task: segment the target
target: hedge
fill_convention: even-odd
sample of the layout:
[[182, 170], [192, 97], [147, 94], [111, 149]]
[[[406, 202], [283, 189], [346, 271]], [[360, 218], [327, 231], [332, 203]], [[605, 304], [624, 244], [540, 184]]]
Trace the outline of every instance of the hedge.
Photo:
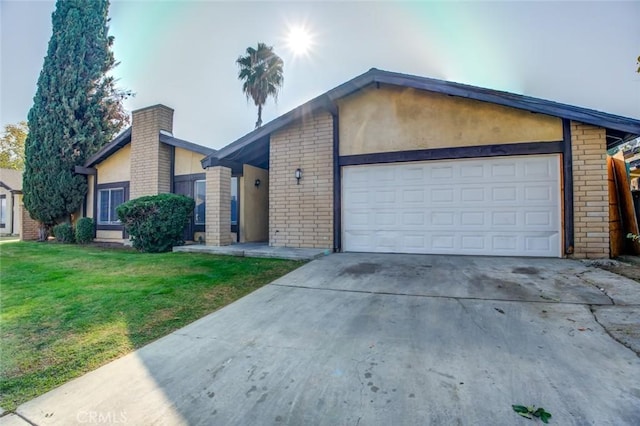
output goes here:
[[184, 244], [183, 235], [183, 230], [194, 210], [195, 204], [193, 199], [186, 196], [174, 194], [161, 194], [157, 195], [140, 197], [121, 204], [116, 210], [119, 219], [124, 226], [131, 239], [133, 247], [143, 252], [165, 252], [171, 250], [173, 246]]

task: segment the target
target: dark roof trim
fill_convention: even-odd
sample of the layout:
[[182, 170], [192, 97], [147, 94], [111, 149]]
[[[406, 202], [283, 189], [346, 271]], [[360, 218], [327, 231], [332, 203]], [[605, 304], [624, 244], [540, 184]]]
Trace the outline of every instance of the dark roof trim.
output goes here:
[[225, 158], [255, 141], [315, 111], [323, 109], [335, 114], [335, 101], [374, 83], [392, 85], [411, 88], [487, 102], [582, 122], [633, 135], [640, 135], [640, 120], [633, 119], [593, 110], [527, 96], [435, 79], [385, 71], [373, 68], [365, 73], [315, 98], [242, 137], [221, 149], [216, 154], [206, 157], [202, 162], [204, 168], [209, 167], [212, 157]]
[[74, 171], [76, 174], [87, 175], [96, 175], [98, 171], [94, 168], [90, 168], [79, 166], [75, 166]]
[[[91, 168], [105, 160], [117, 151], [131, 142], [132, 127], [129, 127], [95, 154], [87, 160], [84, 166], [86, 168]], [[181, 148], [208, 156], [213, 154], [216, 152], [214, 149], [206, 147], [190, 142], [173, 137], [161, 132], [159, 135], [159, 141], [169, 145]]]
[[[205, 167], [213, 167], [222, 166], [231, 169], [233, 175], [243, 175], [243, 164], [241, 163], [225, 159], [211, 158], [209, 164]], [[204, 162], [204, 158], [202, 161]]]
[[4, 183], [5, 182], [0, 181], [0, 187], [4, 188], [9, 191], [11, 191], [14, 189], [10, 187]]
[[477, 100], [549, 115], [581, 122], [619, 131], [636, 134], [640, 134], [640, 120], [633, 119], [589, 109], [537, 98], [473, 86], [421, 77], [407, 75], [376, 70], [380, 75], [375, 77], [376, 82], [403, 86]]
[[210, 155], [215, 154], [216, 150], [206, 147], [190, 142], [176, 138], [160, 132], [159, 140], [164, 143], [176, 147], [181, 148], [198, 153], [205, 155]]
[[106, 145], [95, 154], [86, 161], [84, 167], [90, 168], [99, 163], [103, 161], [118, 150], [123, 147], [131, 141], [131, 132], [132, 128], [129, 126], [126, 130], [121, 133], [114, 139]]

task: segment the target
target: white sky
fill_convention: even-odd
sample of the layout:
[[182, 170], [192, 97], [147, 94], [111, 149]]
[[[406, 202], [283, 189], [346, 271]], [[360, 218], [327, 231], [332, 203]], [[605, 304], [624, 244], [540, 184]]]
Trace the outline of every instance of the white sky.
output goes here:
[[[265, 123], [322, 93], [374, 67], [392, 71], [443, 79], [542, 98], [640, 119], [640, 74], [636, 74], [636, 59], [640, 53], [640, 2], [395, 2], [286, 2], [146, 1], [112, 0], [110, 34], [115, 36], [114, 52], [121, 65], [114, 71], [120, 85], [137, 93], [124, 104], [129, 111], [161, 102], [175, 109], [174, 136], [217, 149], [252, 131], [258, 111], [242, 94], [235, 61], [248, 46], [263, 42], [272, 45], [285, 62], [285, 82], [277, 104], [269, 100], [262, 115]], [[0, 0], [0, 125], [26, 120], [51, 33], [51, 15], [55, 6], [54, 1]], [[289, 26], [304, 25], [313, 33], [314, 47], [308, 57], [295, 57], [287, 50], [286, 36]]]

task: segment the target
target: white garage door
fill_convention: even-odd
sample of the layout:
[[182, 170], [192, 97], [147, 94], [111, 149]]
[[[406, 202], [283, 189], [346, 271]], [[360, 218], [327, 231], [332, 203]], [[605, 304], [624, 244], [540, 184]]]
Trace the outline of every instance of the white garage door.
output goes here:
[[559, 176], [560, 155], [542, 155], [538, 156], [522, 156], [350, 166], [342, 167], [343, 250], [347, 251], [368, 252], [484, 255], [560, 257], [561, 213]]

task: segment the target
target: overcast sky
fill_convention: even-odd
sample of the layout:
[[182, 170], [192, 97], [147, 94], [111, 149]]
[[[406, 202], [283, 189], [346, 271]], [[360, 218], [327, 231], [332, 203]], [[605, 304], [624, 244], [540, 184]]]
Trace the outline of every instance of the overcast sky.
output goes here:
[[[636, 59], [640, 53], [640, 2], [408, 2], [288, 2], [146, 1], [112, 0], [110, 34], [115, 36], [114, 52], [121, 65], [114, 71], [120, 86], [137, 93], [124, 104], [129, 111], [158, 103], [174, 108], [174, 136], [218, 149], [253, 130], [257, 110], [242, 94], [235, 60], [249, 46], [265, 41], [284, 59], [284, 83], [277, 105], [269, 99], [264, 111], [264, 123], [373, 67], [513, 92], [640, 119], [640, 74], [636, 74]], [[2, 125], [26, 119], [51, 34], [51, 15], [56, 4], [52, 1], [0, 1], [0, 119]], [[312, 34], [314, 45], [308, 56], [295, 56], [286, 45], [290, 27], [303, 25]]]

